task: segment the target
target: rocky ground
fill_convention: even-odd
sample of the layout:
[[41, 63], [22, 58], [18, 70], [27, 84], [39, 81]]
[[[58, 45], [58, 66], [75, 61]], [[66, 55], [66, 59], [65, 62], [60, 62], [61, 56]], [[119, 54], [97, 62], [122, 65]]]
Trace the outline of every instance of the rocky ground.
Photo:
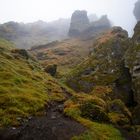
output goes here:
[[22, 126], [18, 128], [16, 128], [14, 127], [3, 130], [0, 131], [0, 140], [68, 140], [72, 138], [74, 136], [78, 135], [82, 133], [86, 130], [86, 128], [82, 126], [82, 125], [67, 117], [63, 115], [62, 110], [63, 112], [63, 103], [61, 102], [56, 103], [55, 101], [55, 103], [51, 103], [49, 108], [47, 108], [46, 114], [47, 114], [46, 116], [38, 117], [34, 117], [30, 119], [27, 123]]

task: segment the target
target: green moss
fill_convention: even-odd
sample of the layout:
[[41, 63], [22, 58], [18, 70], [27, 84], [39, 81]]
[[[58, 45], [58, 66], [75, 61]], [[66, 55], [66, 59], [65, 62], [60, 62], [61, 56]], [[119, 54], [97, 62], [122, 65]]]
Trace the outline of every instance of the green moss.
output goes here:
[[[20, 122], [16, 119], [19, 117], [25, 118], [31, 115], [35, 115], [40, 113], [40, 114], [44, 112], [44, 106], [51, 100], [64, 100], [65, 98], [65, 88], [60, 85], [57, 81], [47, 74], [45, 74], [42, 68], [39, 63], [30, 57], [28, 59], [23, 57], [18, 53], [18, 58], [13, 56], [16, 56], [16, 52], [13, 53], [12, 48], [13, 45], [6, 41], [2, 40], [0, 40], [0, 48], [4, 48], [3, 49], [2, 53], [0, 53], [0, 128], [1, 126], [14, 125], [18, 125], [19, 123]], [[5, 53], [12, 57], [11, 58], [10, 60]]]
[[83, 103], [80, 107], [82, 113], [81, 114], [82, 117], [90, 119], [94, 121], [103, 122], [109, 122], [109, 118], [107, 114], [103, 108], [94, 104], [94, 103], [88, 101], [88, 102]]
[[[84, 94], [83, 93], [79, 94], [81, 93], [73, 95], [73, 97], [65, 102], [65, 106], [64, 113], [68, 116], [75, 119], [77, 121], [82, 124], [86, 127], [87, 127], [87, 131], [84, 133], [82, 135], [73, 137], [72, 140], [124, 140], [124, 139], [121, 135], [119, 131], [111, 125], [97, 122], [96, 123], [94, 119], [92, 119], [92, 122], [89, 118], [91, 114], [91, 109], [95, 108], [93, 107], [97, 107], [97, 105], [101, 104], [91, 98], [93, 98], [93, 96], [89, 95], [84, 96]], [[83, 115], [83, 113], [87, 115], [87, 117], [85, 118], [81, 115]], [[100, 107], [98, 106], [98, 108], [102, 108], [104, 106], [100, 105]], [[82, 104], [84, 108], [82, 110], [81, 108]], [[88, 107], [87, 105], [86, 103], [88, 103]], [[96, 115], [98, 114], [99, 116], [98, 112]]]
[[108, 114], [110, 119], [113, 124], [125, 125], [128, 124], [126, 125], [130, 124], [130, 122], [132, 118], [131, 112], [130, 112], [123, 102], [119, 99], [115, 99], [115, 100], [109, 102], [109, 103], [108, 107], [109, 106], [108, 110], [109, 108], [109, 112]]
[[90, 121], [91, 120], [85, 119], [79, 116], [80, 113], [76, 113], [81, 111], [77, 111], [79, 110], [73, 107], [71, 108], [69, 108], [65, 109], [65, 113], [69, 116], [73, 118], [77, 121], [82, 124], [86, 127], [88, 128], [87, 132], [86, 132], [80, 136], [77, 136], [72, 139], [75, 140], [94, 140], [92, 139], [97, 140], [116, 140], [114, 139], [119, 140], [123, 140], [123, 138], [118, 130], [112, 126], [107, 124], [102, 124]]

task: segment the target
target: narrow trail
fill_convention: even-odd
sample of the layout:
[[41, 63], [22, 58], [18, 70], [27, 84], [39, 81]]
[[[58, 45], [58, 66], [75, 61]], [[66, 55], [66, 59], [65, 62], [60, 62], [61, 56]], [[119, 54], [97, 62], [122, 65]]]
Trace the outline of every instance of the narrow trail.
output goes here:
[[11, 128], [10, 128], [3, 130], [0, 131], [0, 140], [70, 140], [73, 136], [78, 135], [82, 133], [86, 130], [86, 128], [82, 126], [82, 125], [71, 119], [63, 115], [63, 102], [55, 102], [51, 103], [49, 108], [47, 108], [47, 115], [45, 116], [39, 117], [35, 117], [31, 119], [27, 123], [20, 127], [15, 129]]

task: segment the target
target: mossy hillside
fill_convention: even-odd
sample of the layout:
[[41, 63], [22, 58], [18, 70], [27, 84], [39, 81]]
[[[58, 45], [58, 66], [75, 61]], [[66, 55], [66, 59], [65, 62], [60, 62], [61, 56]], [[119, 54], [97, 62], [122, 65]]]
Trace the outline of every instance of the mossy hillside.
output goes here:
[[64, 113], [68, 116], [75, 119], [77, 121], [84, 125], [84, 126], [88, 128], [88, 129], [85, 133], [80, 136], [73, 137], [73, 139], [71, 140], [103, 140], [101, 139], [108, 140], [115, 140], [113, 139], [119, 140], [123, 140], [123, 138], [118, 130], [111, 125], [110, 125], [108, 121], [111, 121], [108, 119], [110, 119], [108, 114], [107, 111], [107, 103], [102, 99], [98, 97], [92, 95], [81, 93], [77, 94], [74, 94], [73, 97], [65, 102], [65, 106]]
[[35, 60], [29, 55], [29, 58], [25, 58], [20, 54], [20, 50], [14, 49], [12, 44], [9, 42], [5, 40], [0, 40], [0, 94], [0, 126], [13, 125], [19, 125], [19, 119], [17, 118], [26, 118], [31, 115], [43, 114], [44, 110], [44, 106], [48, 104], [46, 103], [50, 100], [55, 100], [59, 101], [65, 99], [65, 88], [62, 86], [54, 79], [50, 76], [44, 72], [39, 63]]
[[128, 41], [127, 43], [126, 39], [122, 39], [115, 37], [111, 39], [106, 41], [106, 42], [100, 44], [100, 42], [94, 49], [88, 59], [87, 59], [82, 63], [77, 66], [72, 72], [67, 75], [67, 78], [66, 83], [71, 87], [77, 91], [79, 91], [90, 92], [95, 85], [107, 85], [112, 84], [115, 80], [119, 78], [122, 72], [122, 70], [123, 56], [128, 46]]

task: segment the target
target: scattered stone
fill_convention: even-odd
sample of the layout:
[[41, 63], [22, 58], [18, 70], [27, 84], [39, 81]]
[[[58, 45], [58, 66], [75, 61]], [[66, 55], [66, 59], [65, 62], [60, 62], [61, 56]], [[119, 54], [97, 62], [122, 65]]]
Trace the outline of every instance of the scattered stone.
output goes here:
[[48, 73], [52, 76], [55, 76], [57, 71], [57, 65], [55, 64], [51, 65], [46, 66], [44, 70], [46, 70], [44, 71]]

